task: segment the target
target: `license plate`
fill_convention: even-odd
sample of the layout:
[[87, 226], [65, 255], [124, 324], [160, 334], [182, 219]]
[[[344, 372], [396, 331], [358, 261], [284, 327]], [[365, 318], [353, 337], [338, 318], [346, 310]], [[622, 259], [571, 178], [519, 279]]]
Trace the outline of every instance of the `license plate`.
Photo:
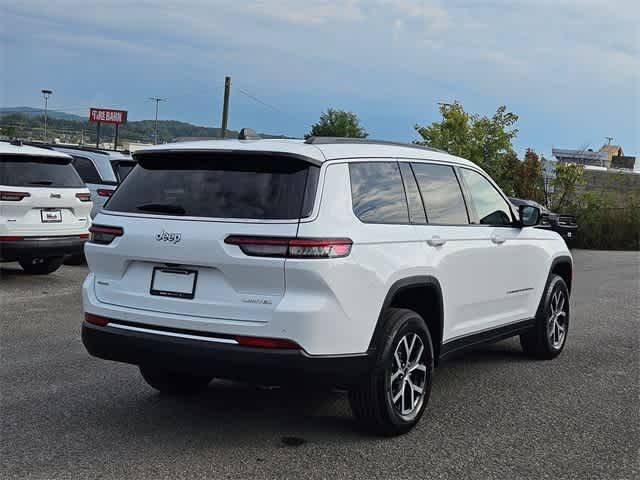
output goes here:
[[41, 219], [42, 223], [58, 223], [62, 222], [61, 210], [41, 210]]
[[192, 270], [188, 270], [176, 268], [155, 267], [153, 270], [150, 289], [150, 294], [153, 295], [189, 299], [193, 299], [195, 295], [197, 276], [198, 271]]

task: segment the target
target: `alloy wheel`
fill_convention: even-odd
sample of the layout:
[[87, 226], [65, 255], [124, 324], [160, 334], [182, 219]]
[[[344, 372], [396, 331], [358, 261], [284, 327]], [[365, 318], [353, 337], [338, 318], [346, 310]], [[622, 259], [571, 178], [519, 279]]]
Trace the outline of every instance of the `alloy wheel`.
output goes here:
[[552, 347], [557, 350], [561, 348], [565, 340], [567, 327], [567, 300], [563, 290], [557, 289], [552, 296], [550, 304], [550, 310], [547, 325], [547, 334]]
[[396, 346], [389, 375], [389, 386], [388, 390], [393, 407], [404, 420], [412, 420], [420, 410], [424, 401], [427, 376], [426, 354], [423, 341], [418, 334], [411, 332], [403, 336]]

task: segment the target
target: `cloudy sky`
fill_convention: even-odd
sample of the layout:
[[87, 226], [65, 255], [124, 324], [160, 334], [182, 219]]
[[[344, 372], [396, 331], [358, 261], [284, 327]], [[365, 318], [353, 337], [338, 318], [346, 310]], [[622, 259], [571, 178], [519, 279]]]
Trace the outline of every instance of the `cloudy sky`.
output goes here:
[[438, 120], [437, 102], [458, 100], [470, 111], [490, 114], [502, 103], [520, 116], [517, 149], [530, 147], [549, 154], [551, 147], [598, 147], [610, 135], [631, 154], [640, 154], [640, 3], [635, 0], [258, 0], [254, 1], [176, 0], [93, 0], [4, 0], [0, 6], [0, 106], [40, 106], [40, 88], [55, 90], [50, 106], [83, 115], [89, 105], [128, 108], [131, 119], [152, 118], [153, 108], [149, 95], [168, 98], [161, 106], [161, 118], [177, 119], [210, 126], [219, 125], [224, 74], [233, 76], [230, 127], [250, 126], [260, 131], [302, 136], [325, 108], [332, 106], [357, 112], [372, 137], [407, 141], [415, 138], [413, 125]]

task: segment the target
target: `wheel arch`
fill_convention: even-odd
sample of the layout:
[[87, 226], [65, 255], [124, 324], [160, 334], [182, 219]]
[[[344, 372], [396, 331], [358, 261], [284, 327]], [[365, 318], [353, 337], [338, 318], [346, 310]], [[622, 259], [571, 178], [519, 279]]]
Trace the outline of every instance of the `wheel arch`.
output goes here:
[[555, 258], [552, 262], [549, 272], [549, 279], [552, 274], [556, 274], [563, 278], [568, 288], [569, 294], [571, 294], [573, 281], [573, 262], [570, 256], [563, 255]]
[[422, 275], [403, 278], [395, 282], [389, 289], [382, 305], [376, 325], [369, 346], [369, 352], [375, 351], [384, 328], [384, 312], [388, 307], [405, 308], [415, 311], [421, 315], [426, 323], [432, 338], [434, 351], [434, 358], [437, 365], [439, 358], [442, 344], [444, 321], [444, 312], [442, 290], [439, 282], [435, 277], [428, 275]]

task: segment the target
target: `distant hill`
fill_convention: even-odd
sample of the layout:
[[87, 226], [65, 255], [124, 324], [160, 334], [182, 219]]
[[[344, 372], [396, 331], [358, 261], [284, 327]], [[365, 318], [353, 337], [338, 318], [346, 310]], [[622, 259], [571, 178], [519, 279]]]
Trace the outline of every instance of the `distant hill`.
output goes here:
[[[18, 113], [22, 113], [28, 116], [32, 116], [37, 117], [43, 115], [43, 110], [36, 108], [23, 106], [21, 107], [14, 107], [0, 108], [0, 118], [7, 115]], [[86, 117], [55, 110], [48, 110], [47, 114], [48, 118], [54, 118], [66, 120], [86, 121]]]
[[[63, 141], [74, 142], [82, 140], [87, 143], [95, 142], [97, 126], [93, 123], [89, 123], [86, 118], [63, 112], [48, 111], [48, 136], [58, 138]], [[5, 132], [8, 127], [12, 136], [25, 139], [41, 139], [43, 134], [42, 110], [28, 107], [13, 107], [11, 108], [0, 108], [0, 126]], [[220, 134], [220, 128], [199, 126], [188, 123], [172, 120], [158, 120], [158, 134], [160, 142], [171, 142], [177, 139], [219, 138]], [[155, 125], [155, 120], [143, 120], [139, 121], [131, 121], [119, 128], [119, 136], [121, 143], [134, 142], [148, 143], [154, 141]], [[113, 139], [115, 130], [113, 125], [102, 124], [100, 133], [102, 141]], [[227, 130], [226, 138], [235, 138], [239, 133], [234, 130]], [[288, 138], [284, 136], [267, 134], [259, 134], [264, 138]]]

